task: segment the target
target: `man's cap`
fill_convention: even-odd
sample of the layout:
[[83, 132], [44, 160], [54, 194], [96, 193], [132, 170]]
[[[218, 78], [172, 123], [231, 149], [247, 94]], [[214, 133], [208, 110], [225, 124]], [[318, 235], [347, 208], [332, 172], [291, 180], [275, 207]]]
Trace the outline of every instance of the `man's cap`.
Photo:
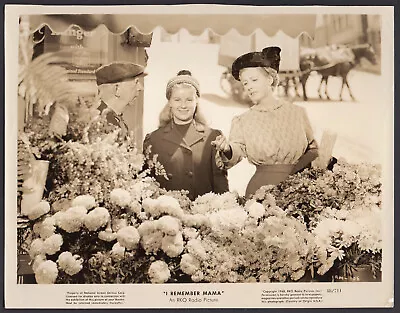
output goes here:
[[116, 83], [134, 79], [139, 76], [145, 76], [148, 74], [144, 72], [144, 67], [140, 65], [134, 63], [128, 62], [112, 62], [112, 63], [104, 65], [98, 68], [95, 72], [97, 85]]

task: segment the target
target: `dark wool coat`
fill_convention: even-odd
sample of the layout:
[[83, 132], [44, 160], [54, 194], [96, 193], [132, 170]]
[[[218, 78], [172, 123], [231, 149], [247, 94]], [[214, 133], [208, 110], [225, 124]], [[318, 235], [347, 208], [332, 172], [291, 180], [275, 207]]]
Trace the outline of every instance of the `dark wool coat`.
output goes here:
[[109, 123], [121, 128], [121, 135], [123, 136], [127, 136], [128, 132], [129, 132], [128, 127], [123, 118], [122, 114], [119, 115], [113, 111], [114, 110], [108, 108], [107, 104], [105, 104], [102, 100], [100, 105], [97, 109], [99, 110], [101, 114], [104, 114], [105, 110], [110, 109], [106, 111], [106, 118], [108, 122]]
[[188, 190], [190, 199], [194, 200], [198, 196], [209, 192], [222, 193], [228, 191], [227, 171], [219, 169], [216, 165], [215, 159], [216, 149], [211, 143], [221, 132], [217, 130], [206, 127], [202, 128], [192, 123], [184, 136], [181, 133], [173, 123], [167, 125], [158, 129], [150, 134], [146, 135], [143, 146], [144, 150], [151, 146], [151, 155], [158, 154], [158, 160], [164, 167], [167, 173], [168, 180], [162, 177], [157, 176], [156, 178], [163, 188], [170, 190]]

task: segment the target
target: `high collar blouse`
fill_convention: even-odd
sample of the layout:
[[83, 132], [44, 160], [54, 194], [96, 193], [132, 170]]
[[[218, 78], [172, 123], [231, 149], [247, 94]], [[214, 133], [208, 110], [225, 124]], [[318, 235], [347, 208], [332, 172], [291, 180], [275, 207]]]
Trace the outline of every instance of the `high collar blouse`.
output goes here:
[[220, 155], [218, 159], [222, 161], [225, 167], [229, 168], [239, 162], [243, 157], [247, 157], [250, 162], [255, 165], [295, 164], [310, 146], [316, 145], [311, 127], [306, 113], [304, 109], [300, 107], [283, 100], [277, 100], [276, 102], [267, 107], [256, 105], [244, 113], [234, 118], [232, 122], [229, 140], [232, 150], [232, 158], [229, 160]]

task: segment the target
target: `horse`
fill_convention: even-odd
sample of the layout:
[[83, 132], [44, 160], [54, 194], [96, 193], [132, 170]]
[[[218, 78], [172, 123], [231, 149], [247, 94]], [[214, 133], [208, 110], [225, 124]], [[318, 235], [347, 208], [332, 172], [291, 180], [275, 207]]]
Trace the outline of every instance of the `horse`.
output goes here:
[[303, 99], [307, 101], [307, 96], [305, 86], [311, 71], [317, 71], [322, 76], [321, 78], [320, 85], [318, 89], [319, 97], [322, 98], [321, 90], [324, 82], [325, 82], [325, 92], [326, 98], [330, 100], [330, 98], [327, 92], [328, 80], [330, 76], [337, 76], [342, 78], [342, 84], [340, 94], [340, 101], [342, 101], [342, 95], [345, 84], [349, 91], [350, 96], [354, 101], [355, 99], [352, 93], [347, 78], [348, 74], [353, 68], [359, 64], [362, 58], [366, 58], [372, 64], [377, 64], [376, 55], [371, 45], [369, 44], [361, 44], [343, 49], [348, 49], [354, 55], [354, 59], [342, 60], [336, 62], [329, 60], [325, 57], [320, 55], [317, 49], [314, 54], [309, 54], [300, 58], [300, 71], [305, 72], [300, 79], [303, 90]]

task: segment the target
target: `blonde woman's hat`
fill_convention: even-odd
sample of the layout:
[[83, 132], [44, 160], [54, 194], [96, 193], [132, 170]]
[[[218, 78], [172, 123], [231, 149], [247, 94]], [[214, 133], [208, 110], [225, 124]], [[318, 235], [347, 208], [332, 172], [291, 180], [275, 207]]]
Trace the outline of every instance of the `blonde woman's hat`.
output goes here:
[[232, 75], [236, 80], [240, 80], [239, 77], [240, 70], [251, 67], [269, 67], [274, 69], [279, 73], [280, 58], [280, 54], [281, 48], [274, 46], [264, 48], [261, 52], [251, 52], [240, 56], [233, 62], [232, 67]]

